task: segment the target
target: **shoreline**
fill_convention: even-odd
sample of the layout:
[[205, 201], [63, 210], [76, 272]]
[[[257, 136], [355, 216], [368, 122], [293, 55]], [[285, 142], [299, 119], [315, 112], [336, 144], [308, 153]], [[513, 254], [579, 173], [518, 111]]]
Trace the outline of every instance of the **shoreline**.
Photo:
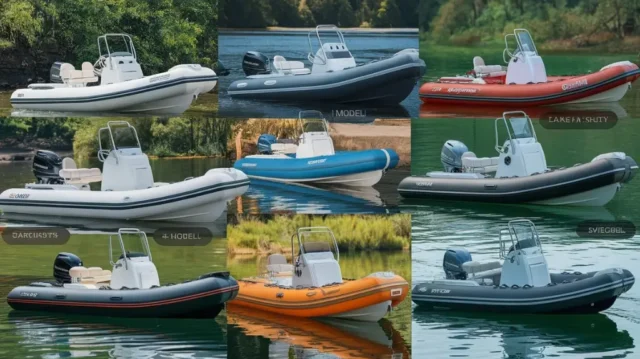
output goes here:
[[[268, 27], [264, 28], [218, 28], [218, 34], [234, 34], [249, 33], [292, 34], [306, 34], [316, 29], [313, 27], [303, 27], [299, 28], [285, 27]], [[349, 34], [360, 34], [364, 35], [368, 34], [391, 35], [413, 35], [418, 36], [419, 32], [419, 28], [367, 28], [351, 27], [349, 28], [339, 28], [342, 33]]]

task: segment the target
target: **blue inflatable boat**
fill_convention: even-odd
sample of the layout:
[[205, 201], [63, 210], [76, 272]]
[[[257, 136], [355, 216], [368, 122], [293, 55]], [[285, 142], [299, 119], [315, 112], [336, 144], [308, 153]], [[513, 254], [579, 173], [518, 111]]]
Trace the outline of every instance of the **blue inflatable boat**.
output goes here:
[[311, 113], [318, 114], [318, 111], [302, 111], [299, 116], [301, 133], [297, 142], [290, 140], [278, 140], [275, 136], [267, 134], [261, 135], [258, 141], [258, 150], [259, 154], [247, 156], [235, 162], [234, 168], [242, 170], [248, 177], [282, 182], [299, 183], [334, 184], [353, 186], [372, 186], [379, 182], [385, 172], [397, 166], [399, 158], [396, 152], [391, 149], [376, 149], [356, 151], [335, 152], [332, 140], [328, 133], [328, 127], [326, 121], [322, 118], [313, 120], [303, 119], [303, 113]]

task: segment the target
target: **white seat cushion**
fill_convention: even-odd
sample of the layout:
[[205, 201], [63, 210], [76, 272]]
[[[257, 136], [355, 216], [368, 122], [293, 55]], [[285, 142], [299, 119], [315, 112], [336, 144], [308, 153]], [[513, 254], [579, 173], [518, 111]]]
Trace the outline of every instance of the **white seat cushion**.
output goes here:
[[484, 173], [489, 172], [495, 172], [499, 161], [499, 157], [486, 157], [480, 158], [476, 157], [475, 153], [471, 152], [465, 152], [462, 156], [462, 163], [463, 167], [468, 168], [473, 170], [472, 172]]
[[474, 277], [488, 277], [496, 275], [501, 273], [502, 268], [502, 264], [498, 261], [494, 261], [482, 263], [475, 261], [471, 261], [463, 264], [462, 266], [463, 270]]
[[504, 71], [504, 70], [501, 65], [486, 65], [482, 66], [475, 66], [473, 71], [477, 73], [475, 74], [489, 74], [493, 72], [499, 72]]
[[94, 168], [90, 169], [64, 169], [59, 171], [59, 175], [65, 180], [65, 183], [71, 184], [76, 183], [80, 183], [82, 184], [102, 181], [102, 177], [101, 172], [99, 168]]
[[280, 71], [285, 73], [296, 74], [308, 74], [312, 71], [305, 67], [304, 63], [300, 61], [287, 61], [283, 56], [277, 55], [274, 59], [273, 63], [275, 68]]
[[289, 143], [275, 143], [271, 145], [271, 149], [273, 152], [282, 153], [294, 153], [297, 151], [297, 147], [299, 147], [295, 144]]

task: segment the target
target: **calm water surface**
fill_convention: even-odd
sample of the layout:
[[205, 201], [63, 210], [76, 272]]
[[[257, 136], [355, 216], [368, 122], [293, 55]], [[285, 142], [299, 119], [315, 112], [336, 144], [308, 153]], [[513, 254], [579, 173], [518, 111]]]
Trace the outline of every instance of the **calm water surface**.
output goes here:
[[[302, 359], [311, 358], [370, 358], [407, 359], [411, 351], [411, 305], [410, 296], [392, 313], [378, 323], [362, 323], [339, 320], [316, 320], [296, 319], [259, 313], [229, 311], [228, 316], [229, 358], [245, 359], [288, 358]], [[411, 259], [408, 252], [398, 251], [394, 252], [340, 253], [340, 262], [342, 273], [345, 278], [359, 278], [375, 272], [390, 270], [411, 281]], [[229, 271], [237, 278], [253, 276], [262, 273], [266, 265], [266, 257], [256, 257], [237, 256], [228, 258]]]
[[[248, 117], [269, 117], [282, 118], [297, 117], [300, 110], [314, 109], [323, 111], [328, 120], [332, 118], [332, 111], [340, 109], [362, 110], [366, 116], [350, 118], [335, 118], [335, 120], [342, 120], [353, 121], [377, 118], [417, 117], [420, 100], [417, 95], [418, 84], [408, 97], [398, 107], [388, 107], [374, 108], [369, 105], [365, 108], [357, 105], [347, 106], [328, 105], [323, 103], [309, 104], [279, 104], [232, 99], [225, 93], [232, 82], [245, 77], [241, 64], [244, 54], [248, 51], [259, 51], [271, 59], [276, 55], [283, 55], [289, 60], [301, 61], [308, 65], [307, 55], [309, 51], [307, 33], [291, 33], [287, 34], [258, 32], [223, 32], [219, 38], [220, 48], [219, 59], [230, 71], [230, 75], [219, 78], [219, 116]], [[401, 50], [409, 48], [418, 48], [418, 36], [409, 34], [359, 34], [355, 36], [351, 34], [345, 34], [346, 43], [358, 63], [364, 63], [390, 56]]]
[[[0, 251], [7, 259], [0, 264], [0, 358], [208, 358], [226, 358], [226, 320], [224, 312], [215, 319], [200, 320], [101, 318], [84, 316], [56, 315], [44, 313], [12, 311], [4, 299], [10, 290], [17, 286], [40, 280], [52, 280], [52, 267], [56, 254], [63, 251], [75, 253], [88, 265], [109, 268], [108, 236], [104, 234], [90, 234], [74, 233], [65, 245], [37, 246], [7, 245], [0, 240]], [[163, 247], [150, 240], [151, 251], [160, 276], [161, 283], [174, 283], [195, 278], [204, 273], [226, 270], [226, 240], [218, 238], [203, 247]]]
[[[467, 247], [475, 260], [498, 260], [498, 232], [509, 220], [522, 217], [531, 219], [538, 227], [550, 270], [586, 272], [611, 267], [625, 267], [640, 276], [640, 235], [624, 240], [585, 239], [577, 237], [575, 230], [578, 223], [585, 220], [629, 220], [640, 226], [640, 180], [636, 179], [626, 185], [605, 208], [561, 208], [529, 205], [513, 206], [437, 201], [401, 201], [403, 208], [413, 212], [413, 236], [412, 251], [414, 283], [435, 278], [443, 278], [442, 261], [445, 250], [450, 247]], [[636, 348], [640, 335], [640, 287], [636, 286], [619, 298], [612, 308], [598, 315], [558, 316], [538, 315], [534, 316], [493, 315], [454, 313], [435, 313], [413, 310], [413, 355], [432, 358], [640, 358], [640, 350]], [[602, 153], [622, 151], [640, 161], [640, 93], [637, 84], [618, 105], [593, 106], [594, 110], [614, 108], [620, 119], [610, 130], [546, 130], [535, 120], [534, 127], [550, 166], [571, 166], [576, 163], [585, 163]], [[495, 117], [502, 109], [488, 109], [486, 113], [462, 112], [469, 119], [422, 119], [412, 121], [412, 173], [417, 175], [441, 168], [440, 151], [446, 139], [460, 140], [479, 156], [494, 156], [494, 121], [482, 117]], [[428, 80], [444, 75], [462, 74], [470, 68], [472, 56], [480, 53], [488, 63], [498, 63], [499, 53], [494, 56], [487, 50], [444, 49], [427, 53]], [[608, 63], [631, 58], [627, 56], [600, 56], [573, 54], [547, 56], [542, 52], [549, 74], [574, 74], [597, 70]]]
[[[371, 188], [319, 187], [281, 184], [265, 181], [252, 181], [248, 190], [240, 199], [229, 202], [229, 212], [267, 213], [282, 211], [300, 213], [395, 213], [399, 211], [398, 206], [397, 183], [409, 174], [408, 169], [401, 169], [390, 170], [377, 185]], [[212, 168], [227, 167], [232, 166], [232, 162], [222, 158], [191, 158], [187, 159], [149, 159], [156, 181], [170, 182], [181, 181], [188, 177], [202, 175]], [[30, 161], [0, 163], [0, 191], [10, 188], [23, 187], [25, 183], [32, 183], [35, 179], [32, 174]], [[77, 164], [84, 167], [101, 167], [100, 163], [96, 158]], [[99, 185], [94, 188], [99, 190]]]

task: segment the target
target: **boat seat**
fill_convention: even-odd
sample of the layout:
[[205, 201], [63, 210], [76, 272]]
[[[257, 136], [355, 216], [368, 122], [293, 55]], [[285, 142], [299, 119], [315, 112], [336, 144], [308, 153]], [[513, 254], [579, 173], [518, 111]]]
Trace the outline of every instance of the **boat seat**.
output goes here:
[[488, 157], [478, 158], [475, 153], [469, 151], [462, 154], [462, 166], [470, 170], [468, 172], [481, 173], [496, 172], [498, 166], [499, 160], [499, 156], [493, 157]]
[[499, 261], [495, 261], [487, 262], [483, 263], [475, 261], [471, 261], [469, 262], [463, 263], [462, 267], [465, 272], [471, 275], [471, 277], [475, 278], [492, 277], [501, 273], [502, 269], [502, 265]]
[[65, 180], [65, 183], [79, 183], [83, 184], [102, 181], [102, 177], [101, 172], [99, 168], [83, 169], [78, 169], [76, 164], [74, 160], [69, 157], [65, 157], [62, 162], [62, 167], [63, 169], [59, 171], [59, 175]]
[[72, 84], [83, 84], [90, 83], [98, 81], [98, 77], [95, 76], [94, 72], [94, 68], [92, 64], [88, 62], [83, 62], [82, 65], [81, 70], [77, 70], [73, 67], [63, 67], [61, 70], [61, 77], [65, 83]]
[[489, 76], [487, 77], [503, 76], [507, 73], [501, 65], [486, 65], [483, 58], [479, 56], [475, 56], [473, 59], [474, 71], [478, 77], [482, 77]]
[[99, 267], [92, 267], [88, 268], [82, 266], [74, 267], [69, 270], [69, 272], [73, 283], [90, 284], [95, 284], [99, 283], [110, 282], [112, 274], [110, 270], [105, 270]]
[[283, 73], [288, 74], [300, 75], [301, 74], [310, 74], [311, 70], [305, 67], [304, 63], [300, 61], [290, 61], [286, 60], [283, 56], [277, 55], [274, 58], [273, 62], [275, 69]]
[[272, 143], [270, 147], [273, 152], [278, 153], [296, 153], [298, 147], [296, 144], [292, 143]]
[[276, 275], [281, 275], [286, 274], [284, 275], [292, 274], [293, 270], [293, 265], [288, 263], [285, 256], [281, 254], [271, 254], [268, 258], [267, 270], [272, 273]]

